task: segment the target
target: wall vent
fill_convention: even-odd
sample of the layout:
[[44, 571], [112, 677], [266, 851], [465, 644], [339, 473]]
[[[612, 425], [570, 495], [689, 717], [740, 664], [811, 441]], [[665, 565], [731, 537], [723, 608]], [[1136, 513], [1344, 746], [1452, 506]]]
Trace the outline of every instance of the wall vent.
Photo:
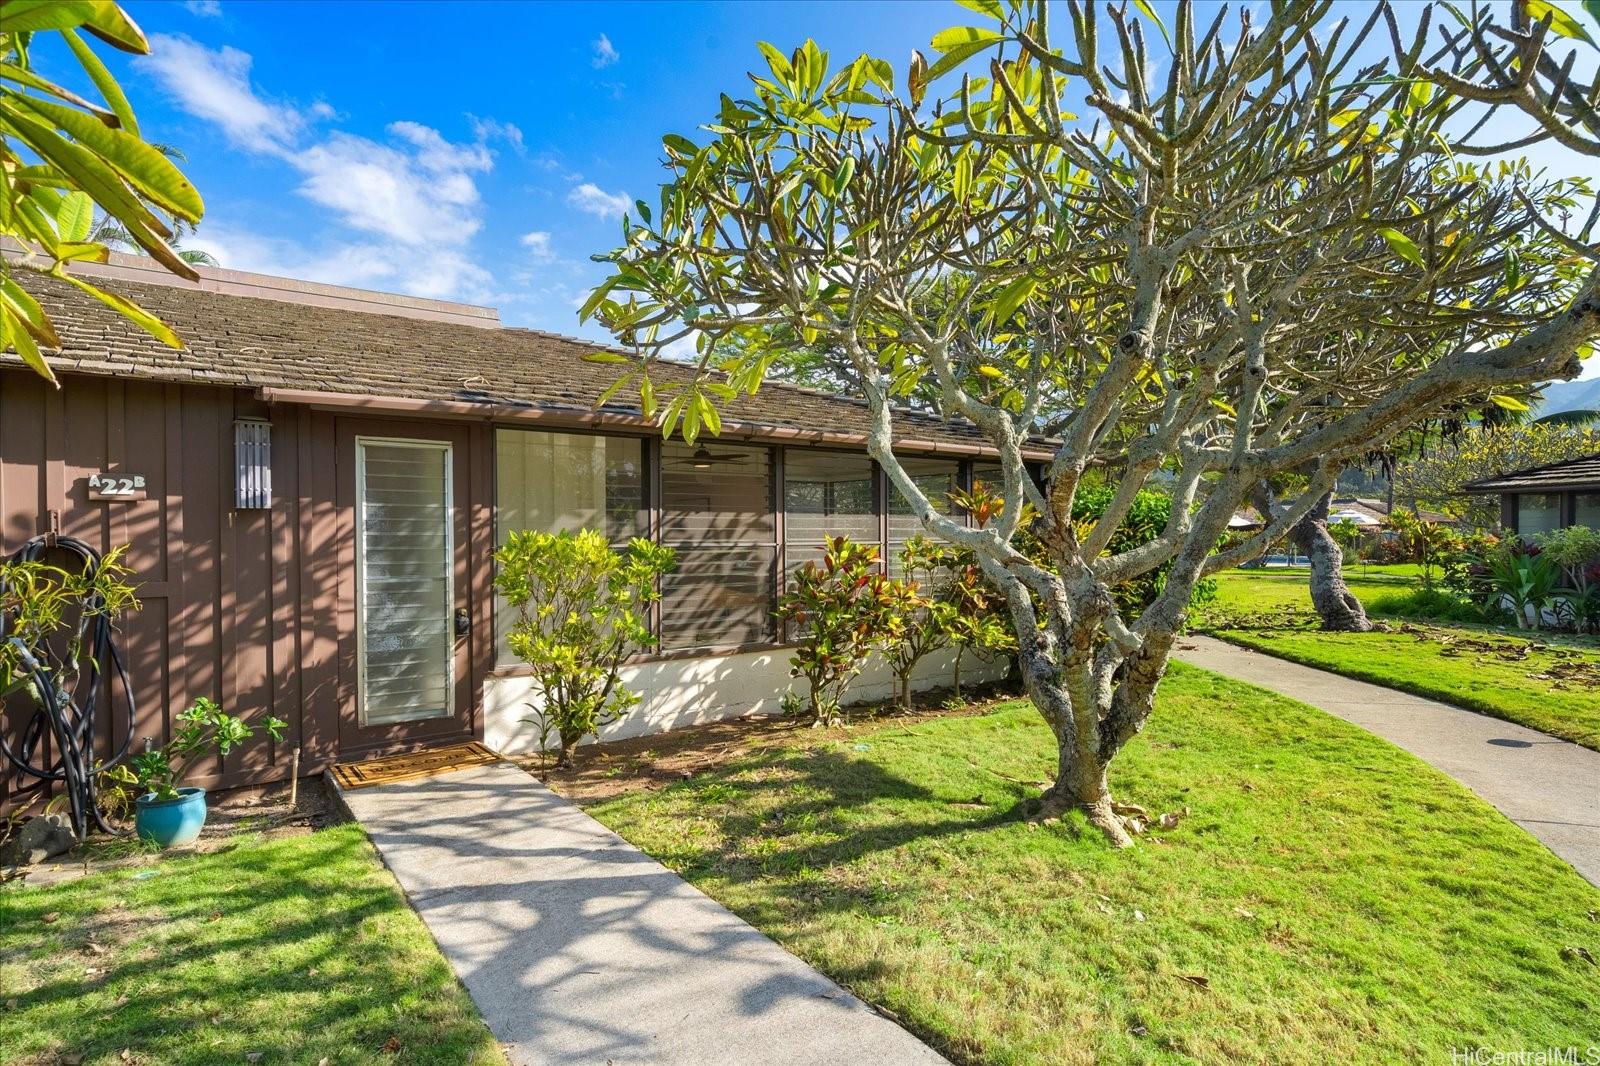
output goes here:
[[236, 509], [270, 509], [272, 501], [271, 470], [271, 423], [259, 420], [239, 420], [234, 423], [236, 486]]

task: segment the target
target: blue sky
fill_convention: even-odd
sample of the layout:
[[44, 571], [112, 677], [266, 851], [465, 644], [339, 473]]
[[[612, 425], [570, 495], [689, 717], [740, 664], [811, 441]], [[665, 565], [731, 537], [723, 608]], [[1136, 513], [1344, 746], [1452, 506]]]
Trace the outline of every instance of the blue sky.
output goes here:
[[[193, 245], [213, 252], [224, 266], [497, 306], [505, 322], [600, 338], [601, 331], [578, 325], [575, 309], [604, 270], [587, 257], [618, 243], [621, 211], [635, 196], [655, 200], [662, 133], [691, 133], [715, 111], [718, 93], [746, 90], [745, 72], [762, 64], [754, 42], [768, 40], [788, 50], [810, 36], [840, 59], [865, 51], [891, 59], [902, 74], [911, 48], [927, 49], [934, 31], [978, 18], [946, 0], [864, 2], [624, 3], [280, 3], [267, 0], [123, 0], [154, 44], [151, 57], [132, 58], [101, 48], [130, 95], [146, 137], [180, 147], [208, 211]], [[1554, 153], [1546, 161], [1566, 173], [1581, 173], [1585, 163]], [[47, 72], [67, 76], [68, 64], [35, 54]], [[1349, 0], [1347, 14], [1365, 14], [1366, 3]]]
[[177, 145], [207, 203], [207, 215], [191, 245], [213, 252], [224, 266], [494, 305], [508, 323], [600, 337], [594, 327], [580, 328], [575, 309], [604, 270], [587, 257], [619, 243], [621, 210], [637, 196], [655, 200], [662, 133], [691, 132], [714, 113], [719, 92], [743, 92], [746, 71], [762, 63], [754, 42], [769, 39], [788, 49], [810, 35], [839, 55], [870, 51], [904, 62], [910, 50], [965, 14], [949, 3], [512, 4], [324, 3], [283, 4], [259, 0], [135, 3], [126, 6], [153, 42], [151, 58], [108, 56], [135, 106], [145, 137]]

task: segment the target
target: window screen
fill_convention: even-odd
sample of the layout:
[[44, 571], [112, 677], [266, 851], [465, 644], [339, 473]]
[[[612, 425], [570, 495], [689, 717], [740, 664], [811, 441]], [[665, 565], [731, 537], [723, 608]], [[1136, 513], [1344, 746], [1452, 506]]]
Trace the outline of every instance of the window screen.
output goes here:
[[1600, 531], [1600, 493], [1577, 493], [1575, 503], [1575, 524]]
[[1557, 529], [1561, 524], [1560, 504], [1561, 500], [1559, 494], [1522, 494], [1517, 497], [1517, 531], [1523, 538]]
[[774, 589], [777, 554], [772, 455], [770, 449], [724, 445], [714, 442], [689, 446], [673, 441], [662, 446], [661, 493], [661, 542], [677, 551], [677, 569], [662, 580], [662, 648], [667, 650], [760, 643], [774, 639]]
[[[503, 544], [513, 530], [557, 532], [593, 529], [603, 532], [613, 544], [621, 544], [643, 532], [644, 482], [643, 445], [641, 439], [512, 429], [496, 430], [496, 544]], [[497, 596], [496, 613], [497, 661], [504, 664], [517, 662], [505, 642], [514, 615]]]
[[[948, 495], [959, 486], [959, 466], [957, 462], [932, 459], [901, 459], [901, 465], [912, 478], [936, 511], [945, 514], [952, 514], [953, 506]], [[906, 541], [922, 531], [920, 520], [913, 512], [911, 506], [900, 494], [891, 481], [887, 547], [889, 572], [893, 576], [901, 576], [900, 553]]]
[[824, 537], [845, 535], [856, 541], [877, 545], [880, 537], [879, 522], [875, 507], [874, 466], [866, 456], [787, 449], [784, 464], [785, 574], [791, 574], [808, 561], [819, 561], [824, 553]]

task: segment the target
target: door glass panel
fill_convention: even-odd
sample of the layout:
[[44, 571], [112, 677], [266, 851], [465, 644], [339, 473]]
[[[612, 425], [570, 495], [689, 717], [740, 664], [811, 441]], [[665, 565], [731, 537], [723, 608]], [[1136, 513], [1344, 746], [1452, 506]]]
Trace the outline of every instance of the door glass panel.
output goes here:
[[421, 441], [358, 440], [357, 472], [357, 549], [361, 722], [366, 726], [450, 716], [453, 712], [452, 542], [449, 444]]

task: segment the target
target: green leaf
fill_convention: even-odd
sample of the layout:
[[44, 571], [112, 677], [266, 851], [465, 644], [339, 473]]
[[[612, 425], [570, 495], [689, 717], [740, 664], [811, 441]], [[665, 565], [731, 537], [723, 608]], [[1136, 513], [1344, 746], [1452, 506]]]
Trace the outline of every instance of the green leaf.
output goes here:
[[1600, 22], [1600, 0], [1584, 0], [1583, 7], [1596, 22]]
[[787, 86], [793, 86], [795, 79], [794, 69], [786, 56], [778, 49], [770, 43], [763, 41], [758, 41], [757, 46], [767, 60], [770, 68], [775, 77]]
[[1010, 283], [997, 297], [991, 309], [991, 322], [1002, 323], [1008, 321], [1018, 308], [1030, 297], [1037, 287], [1038, 281], [1031, 276], [1025, 275]]
[[595, 288], [579, 310], [580, 322], [587, 321], [609, 294], [618, 281], [617, 277], [612, 277]]
[[114, 112], [107, 111], [88, 100], [62, 87], [39, 76], [35, 72], [13, 63], [0, 62], [0, 78], [10, 80], [56, 97], [95, 114], [105, 121], [119, 121]]
[[83, 29], [122, 51], [138, 54], [148, 54], [150, 50], [148, 42], [140, 29], [126, 14], [114, 0], [88, 0], [92, 9], [92, 15], [83, 25]]
[[95, 16], [95, 6], [92, 0], [8, 0], [5, 6], [4, 30], [10, 33], [34, 32], [44, 30], [62, 30], [82, 25]]
[[137, 137], [139, 133], [138, 124], [131, 106], [116, 80], [102, 62], [76, 32], [64, 29], [62, 35], [116, 117], [124, 131]]
[[935, 34], [931, 41], [932, 48], [941, 53], [948, 53], [954, 49], [974, 44], [984, 47], [1004, 39], [1002, 34], [994, 30], [977, 27], [950, 27]]
[[204, 204], [198, 192], [177, 167], [156, 149], [132, 134], [109, 128], [97, 119], [76, 110], [47, 101], [28, 97], [13, 97], [14, 100], [69, 134], [79, 143], [103, 159], [140, 192], [167, 211], [189, 222], [197, 222], [204, 214]]
[[0, 303], [0, 349], [14, 348], [24, 363], [47, 380], [59, 387], [59, 383], [38, 349], [32, 337], [8, 304]]
[[1536, 24], [1548, 17], [1550, 21], [1550, 31], [1559, 36], [1570, 39], [1578, 39], [1592, 44], [1596, 43], [1581, 23], [1550, 0], [1525, 0], [1525, 10], [1530, 21]]
[[955, 46], [944, 54], [926, 73], [926, 81], [931, 82], [954, 69], [966, 60], [990, 47], [993, 42], [979, 41]]
[[1399, 231], [1392, 228], [1385, 227], [1379, 228], [1378, 232], [1388, 244], [1393, 251], [1407, 261], [1419, 268], [1424, 268], [1425, 264], [1419, 248], [1413, 240]]
[[619, 353], [604, 351], [595, 351], [582, 356], [583, 361], [591, 363], [616, 365], [630, 363], [629, 358]]
[[1156, 24], [1162, 35], [1170, 51], [1172, 47], [1172, 41], [1167, 29], [1159, 16], [1147, 0], [1133, 0], [1135, 7], [1146, 17]]
[[61, 341], [48, 317], [31, 294], [24, 289], [8, 274], [0, 274], [0, 299], [17, 318], [22, 327], [37, 341], [57, 348], [61, 348]]
[[1004, 14], [1000, 0], [956, 0], [959, 6], [990, 17], [998, 21], [1003, 20]]
[[72, 275], [62, 272], [57, 275], [118, 312], [149, 334], [172, 348], [180, 349], [184, 347], [178, 335], [156, 317], [120, 295], [102, 290]]
[[1503, 409], [1514, 412], [1525, 412], [1531, 409], [1528, 404], [1514, 397], [1496, 394], [1492, 394], [1488, 397], [1492, 403]]
[[75, 190], [63, 196], [55, 220], [61, 239], [68, 242], [81, 242], [86, 239], [91, 229], [93, 216], [93, 200], [88, 194], [80, 190]]
[[953, 174], [952, 187], [954, 195], [958, 201], [966, 201], [970, 196], [972, 185], [972, 164], [970, 155], [964, 152], [957, 158]]

